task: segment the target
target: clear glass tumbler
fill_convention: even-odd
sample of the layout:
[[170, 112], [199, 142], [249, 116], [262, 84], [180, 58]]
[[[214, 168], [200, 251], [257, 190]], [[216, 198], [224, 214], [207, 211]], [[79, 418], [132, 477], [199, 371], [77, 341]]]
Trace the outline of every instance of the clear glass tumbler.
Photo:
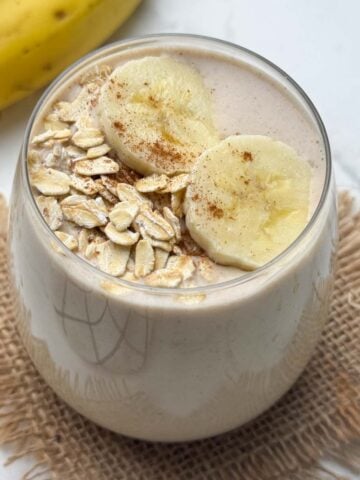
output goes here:
[[[42, 376], [61, 398], [79, 412], [102, 426], [129, 436], [156, 441], [187, 441], [211, 436], [238, 427], [263, 412], [289, 389], [306, 365], [319, 338], [325, 320], [332, 281], [334, 255], [336, 244], [336, 206], [329, 145], [325, 129], [315, 108], [301, 88], [286, 74], [267, 60], [241, 47], [213, 39], [188, 35], [158, 35], [117, 42], [88, 55], [64, 72], [43, 95], [29, 121], [18, 163], [11, 202], [10, 243], [11, 270], [18, 313], [18, 327], [30, 356]], [[96, 269], [65, 248], [43, 220], [31, 193], [26, 162], [29, 139], [34, 122], [47, 107], [58, 90], [76, 75], [117, 54], [161, 46], [176, 46], [201, 49], [239, 59], [271, 77], [272, 81], [284, 87], [314, 124], [325, 158], [322, 168], [323, 186], [321, 198], [309, 223], [297, 240], [282, 254], [260, 269], [229, 281], [197, 288], [152, 288], [112, 277]]]

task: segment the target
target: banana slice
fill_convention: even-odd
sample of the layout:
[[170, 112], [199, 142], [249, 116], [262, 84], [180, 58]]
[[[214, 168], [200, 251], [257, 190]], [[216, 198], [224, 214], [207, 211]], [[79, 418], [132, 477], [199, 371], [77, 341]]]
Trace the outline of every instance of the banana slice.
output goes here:
[[160, 57], [146, 57], [128, 62], [116, 68], [102, 88], [99, 103], [99, 117], [109, 142], [115, 149], [122, 160], [135, 170], [145, 175], [156, 173], [176, 174], [189, 171], [197, 157], [207, 148], [218, 143], [219, 137], [213, 122], [211, 95], [206, 88], [199, 73], [191, 67], [170, 57], [162, 56]]
[[192, 237], [207, 253], [210, 258], [221, 264], [239, 267], [245, 270], [252, 270], [263, 265], [279, 254], [293, 242], [306, 225], [308, 218], [311, 169], [308, 163], [300, 158], [292, 148], [285, 144], [265, 136], [255, 135], [240, 135], [229, 137], [203, 153], [194, 166], [185, 200], [186, 224]]

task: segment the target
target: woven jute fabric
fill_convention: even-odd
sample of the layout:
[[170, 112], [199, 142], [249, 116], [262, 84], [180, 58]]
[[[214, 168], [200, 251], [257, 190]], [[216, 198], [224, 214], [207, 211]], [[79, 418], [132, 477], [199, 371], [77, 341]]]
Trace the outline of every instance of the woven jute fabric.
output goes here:
[[[351, 198], [345, 194], [339, 200], [340, 240], [335, 285], [328, 322], [317, 349], [308, 366], [295, 385], [281, 400], [262, 416], [238, 430], [207, 440], [184, 444], [157, 444], [133, 440], [116, 435], [95, 425], [78, 414], [60, 400], [38, 375], [18, 336], [8, 276], [6, 252], [6, 210], [4, 202], [0, 203], [0, 442], [11, 444], [14, 453], [9, 462], [31, 453], [34, 457], [34, 467], [25, 475], [25, 479], [98, 480], [190, 480], [221, 479], [258, 480], [293, 479], [300, 480], [322, 478], [324, 471], [319, 465], [319, 460], [326, 451], [351, 464], [352, 468], [360, 468], [359, 451], [354, 443], [360, 436], [360, 214], [353, 215]], [[352, 447], [347, 448], [341, 453], [341, 447], [352, 442]]]

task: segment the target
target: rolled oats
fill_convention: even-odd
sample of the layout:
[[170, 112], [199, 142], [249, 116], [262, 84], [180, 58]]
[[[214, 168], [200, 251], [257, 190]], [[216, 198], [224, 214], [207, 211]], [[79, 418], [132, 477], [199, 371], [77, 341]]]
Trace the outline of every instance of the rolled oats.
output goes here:
[[162, 193], [175, 193], [186, 188], [190, 182], [190, 178], [189, 174], [181, 174], [170, 178], [167, 183], [166, 188], [165, 186], [161, 192]]
[[184, 215], [184, 210], [183, 206], [184, 202], [185, 192], [184, 190], [180, 190], [171, 194], [171, 209], [172, 211], [177, 217], [182, 218]]
[[92, 228], [105, 225], [107, 222], [107, 213], [94, 199], [88, 199], [84, 196], [77, 195], [73, 195], [68, 197], [61, 202], [61, 208], [66, 219], [73, 222], [82, 227], [88, 228]]
[[155, 257], [153, 248], [148, 240], [142, 239], [137, 243], [135, 253], [135, 268], [134, 272], [136, 277], [139, 278], [143, 277], [149, 274], [154, 269], [155, 261]]
[[79, 159], [77, 158], [83, 159], [87, 159], [85, 151], [73, 145], [70, 145], [66, 147], [66, 152], [69, 157], [73, 159]]
[[127, 229], [131, 224], [135, 218], [139, 211], [139, 207], [137, 203], [133, 201], [134, 202], [128, 201], [124, 201], [116, 204], [109, 214], [110, 221], [114, 224], [116, 229], [119, 231], [123, 231]]
[[139, 233], [128, 230], [122, 231], [120, 233], [110, 221], [105, 227], [104, 232], [106, 235], [113, 243], [125, 246], [130, 246], [135, 244], [139, 239]]
[[54, 131], [52, 130], [47, 130], [42, 133], [32, 138], [31, 143], [32, 144], [36, 145], [41, 144], [54, 137]]
[[95, 181], [91, 178], [89, 177], [85, 177], [74, 174], [73, 174], [71, 175], [70, 176], [71, 182], [71, 186], [77, 190], [87, 195], [93, 195], [99, 192], [99, 190], [98, 186]]
[[74, 172], [81, 175], [92, 176], [97, 175], [101, 175], [115, 173], [119, 170], [119, 164], [115, 161], [108, 157], [104, 156], [90, 160], [80, 160], [75, 163], [73, 167]]
[[107, 188], [105, 188], [101, 180], [102, 179], [97, 179], [96, 178], [95, 183], [97, 187], [99, 195], [105, 200], [112, 205], [114, 205], [118, 203], [118, 197], [113, 195]]
[[216, 278], [216, 273], [215, 264], [207, 257], [202, 256], [204, 257], [199, 257], [197, 263], [197, 270], [200, 276], [207, 282], [213, 282]]
[[144, 232], [146, 235], [142, 234], [143, 237], [148, 236], [153, 238], [157, 240], [166, 241], [170, 240], [174, 234], [172, 231], [172, 236], [167, 233], [164, 229], [143, 213], [141, 213], [135, 218], [134, 224], [138, 226], [139, 230]]
[[146, 204], [150, 206], [152, 205], [152, 202], [143, 195], [137, 191], [135, 187], [126, 183], [117, 183], [117, 195], [121, 201], [127, 201], [132, 203], [136, 202], [139, 206]]
[[69, 139], [72, 134], [71, 130], [68, 128], [63, 128], [65, 129], [57, 130], [53, 131], [53, 135], [52, 137], [53, 139], [60, 140]]
[[100, 196], [99, 196], [95, 198], [95, 202], [101, 211], [104, 212], [108, 217], [108, 210], [107, 206], [104, 201]]
[[54, 157], [58, 158], [62, 158], [62, 157], [66, 156], [66, 151], [62, 145], [57, 143], [57, 144], [54, 145], [52, 153], [53, 153]]
[[89, 148], [101, 145], [104, 141], [104, 135], [99, 129], [95, 128], [83, 128], [85, 129], [78, 130], [74, 133], [71, 139], [73, 144], [83, 149], [89, 149]]
[[164, 269], [157, 270], [151, 273], [144, 278], [145, 283], [150, 286], [163, 288], [174, 288], [180, 285], [181, 281], [182, 281], [182, 277], [181, 273], [174, 270], [170, 270]]
[[45, 196], [38, 196], [36, 199], [37, 204], [46, 222], [49, 226], [52, 231], [57, 230], [61, 227], [63, 220], [63, 214], [60, 205], [55, 197]]
[[130, 248], [122, 246], [116, 245], [110, 241], [106, 241], [96, 246], [97, 260], [99, 268], [104, 272], [114, 276], [120, 276], [124, 274], [126, 270], [126, 266], [129, 258], [130, 252]]
[[173, 250], [174, 243], [173, 242], [173, 238], [172, 240], [167, 242], [165, 241], [157, 240], [147, 236], [145, 231], [145, 236], [140, 230], [140, 234], [141, 233], [143, 238], [147, 238], [150, 242], [151, 244], [154, 248], [158, 248], [165, 251], [169, 253]]
[[61, 130], [69, 127], [67, 123], [60, 120], [58, 115], [55, 113], [51, 113], [45, 118], [44, 123], [45, 130]]
[[85, 85], [90, 83], [94, 83], [99, 86], [100, 86], [106, 81], [107, 77], [111, 74], [112, 70], [112, 68], [108, 65], [104, 64], [102, 65], [96, 65], [94, 68], [82, 75], [79, 81], [80, 85]]
[[161, 215], [159, 211], [153, 210], [148, 210], [143, 212], [144, 215], [148, 218], [155, 223], [157, 223], [168, 235], [171, 239], [175, 237], [175, 233], [173, 228], [170, 222]]
[[155, 192], [159, 191], [165, 188], [169, 180], [167, 176], [163, 174], [159, 175], [158, 174], [154, 174], [149, 176], [142, 178], [136, 181], [134, 185], [136, 189], [140, 192], [144, 193]]
[[[41, 146], [42, 147], [48, 149], [52, 148], [56, 143], [54, 139], [53, 140], [52, 138], [44, 142]], [[63, 141], [59, 140], [58, 139], [57, 143], [61, 143]]]
[[61, 201], [61, 205], [70, 206], [75, 206], [81, 202], [84, 201], [88, 200], [88, 197], [85, 195], [81, 195], [76, 193], [68, 196]]
[[59, 165], [59, 159], [51, 152], [49, 152], [46, 156], [44, 160], [44, 164], [47, 168], [51, 168], [58, 167]]
[[181, 273], [183, 280], [187, 280], [191, 278], [195, 271], [195, 266], [192, 257], [185, 255], [178, 256], [170, 256], [170, 257], [167, 263], [167, 269], [176, 271]]
[[97, 247], [102, 244], [106, 242], [107, 240], [99, 235], [93, 235], [91, 232], [88, 238], [88, 243], [84, 252], [84, 255], [87, 259], [92, 260], [97, 256]]
[[36, 170], [31, 172], [30, 179], [31, 185], [36, 187], [43, 195], [47, 195], [54, 196], [64, 195], [68, 193], [70, 189], [70, 185], [71, 181], [69, 176], [65, 173], [51, 168], [45, 168], [41, 167]]
[[118, 182], [114, 179], [109, 176], [105, 175], [101, 175], [100, 179], [103, 185], [110, 193], [118, 198], [117, 190], [117, 186]]
[[159, 248], [155, 248], [154, 252], [155, 256], [155, 263], [154, 268], [155, 270], [164, 269], [166, 266], [169, 255], [169, 252]]
[[88, 159], [91, 159], [101, 157], [106, 155], [111, 149], [111, 147], [110, 146], [106, 144], [103, 144], [101, 145], [89, 148], [87, 151], [86, 155]]
[[[200, 276], [208, 282], [213, 282], [215, 278], [214, 264], [206, 257], [199, 257], [204, 253], [190, 236], [183, 219], [186, 207], [184, 203], [186, 190], [190, 182], [190, 175], [186, 173], [169, 177], [164, 174], [154, 174], [143, 177], [120, 161], [106, 142], [104, 133], [97, 127], [96, 108], [101, 86], [111, 71], [111, 67], [104, 65], [93, 69], [84, 76], [78, 84], [80, 92], [72, 102], [58, 102], [44, 120], [45, 131], [34, 137], [31, 142], [35, 147], [27, 154], [31, 183], [41, 194], [35, 199], [47, 224], [69, 248], [78, 250], [78, 254], [107, 273], [132, 281], [137, 281], [143, 277], [145, 284], [157, 287], [176, 287], [180, 285], [189, 287], [200, 278], [193, 273], [197, 270]], [[108, 290], [114, 292], [120, 290], [131, 291], [115, 284]], [[187, 302], [188, 295], [181, 295], [177, 297]], [[52, 242], [54, 249], [60, 251], [59, 245]]]
[[132, 255], [130, 255], [127, 265], [127, 270], [128, 272], [132, 272], [133, 273], [135, 269], [135, 263], [134, 259]]
[[90, 230], [88, 229], [82, 228], [78, 236], [78, 247], [81, 254], [85, 256], [85, 253], [87, 248], [89, 244], [89, 240]]
[[59, 120], [69, 123], [75, 123], [78, 125], [88, 125], [91, 121], [91, 105], [92, 101], [96, 101], [96, 98], [99, 92], [99, 87], [95, 84], [89, 84], [82, 88], [75, 99], [71, 102], [61, 101], [56, 104], [54, 113], [58, 116]]
[[75, 102], [71, 102], [61, 101], [56, 104], [56, 114], [60, 120], [61, 121], [71, 123], [75, 122], [78, 114], [79, 113], [75, 105]]
[[81, 130], [84, 129], [92, 128], [96, 128], [96, 125], [92, 117], [91, 117], [87, 114], [80, 114], [77, 118], [75, 124], [77, 128]]
[[[87, 246], [85, 251], [84, 256], [89, 260], [93, 259], [97, 252], [97, 245], [94, 241], [93, 243], [91, 243]], [[102, 243], [104, 242], [100, 242], [98, 243]]]
[[182, 240], [181, 239], [181, 229], [180, 222], [178, 218], [172, 211], [172, 210], [167, 207], [163, 207], [163, 213], [164, 217], [171, 226], [175, 234], [175, 239], [178, 241]]
[[33, 150], [33, 149], [29, 151], [28, 156], [28, 166], [29, 172], [33, 172], [37, 170], [41, 167], [42, 158], [40, 154], [37, 150]]
[[55, 231], [55, 234], [69, 250], [76, 250], [78, 247], [78, 242], [73, 235], [60, 231]]

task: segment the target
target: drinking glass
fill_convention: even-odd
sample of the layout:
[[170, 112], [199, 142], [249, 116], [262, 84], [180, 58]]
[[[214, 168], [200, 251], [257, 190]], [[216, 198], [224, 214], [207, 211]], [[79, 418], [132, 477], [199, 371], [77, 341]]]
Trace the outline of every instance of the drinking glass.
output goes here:
[[[313, 104], [304, 92], [286, 73], [264, 58], [242, 47], [211, 38], [178, 34], [149, 36], [122, 41], [105, 47], [81, 59], [57, 78], [41, 98], [29, 120], [18, 162], [11, 200], [10, 235], [10, 259], [19, 331], [29, 354], [40, 374], [61, 398], [84, 416], [116, 432], [138, 438], [156, 441], [187, 441], [216, 435], [244, 424], [271, 406], [291, 387], [306, 365], [318, 340], [325, 321], [332, 283], [336, 242], [336, 205], [329, 144], [324, 126]], [[138, 54], [159, 47], [166, 49], [201, 50], [246, 63], [283, 88], [315, 126], [324, 157], [317, 165], [323, 184], [321, 197], [307, 226], [301, 234], [283, 253], [261, 268], [224, 282], [195, 288], [154, 288], [112, 277], [100, 271], [64, 247], [42, 218], [31, 191], [26, 158], [34, 122], [46, 112], [59, 91], [76, 77], [100, 62], [105, 63], [120, 54]]]

